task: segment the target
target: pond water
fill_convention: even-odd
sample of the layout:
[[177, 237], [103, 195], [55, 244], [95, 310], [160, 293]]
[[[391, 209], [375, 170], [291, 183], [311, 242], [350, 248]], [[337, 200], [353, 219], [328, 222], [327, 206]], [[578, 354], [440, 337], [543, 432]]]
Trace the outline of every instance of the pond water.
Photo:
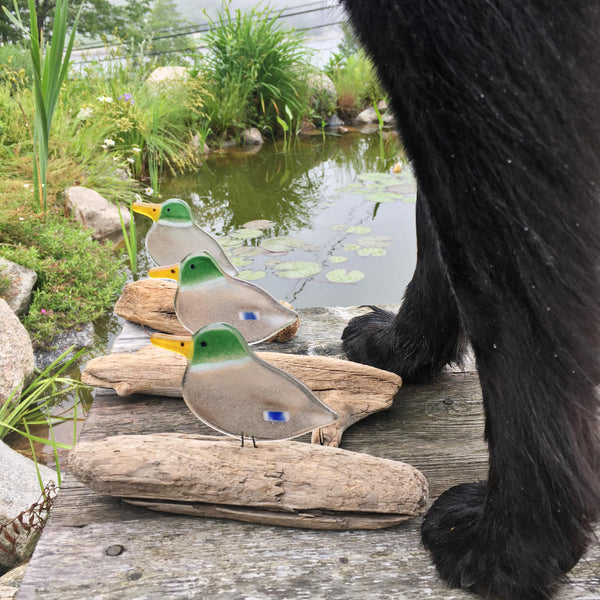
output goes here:
[[[416, 185], [408, 167], [404, 163], [399, 173], [392, 172], [401, 152], [395, 138], [388, 134], [355, 132], [342, 135], [331, 134], [295, 139], [289, 149], [271, 142], [247, 152], [239, 148], [211, 154], [196, 172], [163, 180], [161, 184], [161, 200], [177, 196], [190, 204], [198, 224], [220, 240], [240, 270], [240, 275], [260, 285], [278, 299], [288, 301], [296, 308], [322, 306], [395, 303], [400, 301], [405, 287], [412, 275], [416, 259], [416, 243], [414, 221]], [[113, 314], [105, 316], [96, 323], [99, 344], [85, 359], [106, 354], [124, 322]], [[151, 224], [150, 219], [136, 214], [138, 237], [138, 278], [145, 277], [152, 262], [145, 250], [144, 236]], [[54, 429], [55, 440], [68, 444], [73, 441], [73, 422], [69, 420], [75, 400], [72, 396], [55, 410], [68, 420]], [[81, 427], [91, 400], [91, 393], [82, 393], [77, 413], [77, 430]], [[13, 437], [10, 444], [27, 451], [28, 443]], [[50, 462], [54, 462], [47, 449], [37, 448]], [[36, 434], [48, 438], [48, 431], [38, 430]], [[69, 374], [78, 378], [78, 371]]]
[[[196, 172], [163, 181], [160, 192], [163, 199], [177, 197], [189, 202], [199, 226], [217, 237], [239, 269], [242, 278], [255, 282], [279, 299], [288, 301], [296, 308], [330, 305], [376, 304], [398, 302], [412, 274], [416, 257], [414, 218], [416, 185], [408, 167], [404, 165], [398, 174], [391, 170], [398, 161], [399, 149], [395, 138], [385, 133], [317, 136], [295, 140], [291, 148], [284, 150], [282, 144], [267, 144], [251, 153], [239, 148], [211, 155]], [[139, 258], [140, 276], [144, 276], [150, 261], [141, 243]], [[137, 222], [140, 239], [150, 226], [150, 220], [138, 215]]]

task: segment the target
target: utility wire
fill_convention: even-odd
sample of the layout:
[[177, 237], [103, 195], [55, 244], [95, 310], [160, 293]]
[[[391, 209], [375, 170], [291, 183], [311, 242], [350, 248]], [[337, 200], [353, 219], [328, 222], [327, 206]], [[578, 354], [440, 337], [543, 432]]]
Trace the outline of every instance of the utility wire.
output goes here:
[[[208, 23], [194, 24], [180, 27], [175, 29], [173, 28], [158, 30], [150, 33], [162, 34], [160, 32], [170, 32], [160, 35], [153, 35], [151, 39], [156, 40], [165, 39], [198, 33], [205, 33], [213, 28], [212, 23]], [[278, 15], [279, 19], [287, 18], [317, 12], [336, 10], [337, 6], [317, 1], [284, 9], [284, 12]], [[79, 50], [85, 50], [96, 49], [105, 47], [105, 44], [95, 44], [93, 45], [80, 46]], [[109, 44], [115, 46], [126, 45], [128, 42], [117, 42]], [[296, 30], [299, 31], [309, 30], [312, 28], [305, 28]], [[317, 5], [317, 8], [306, 8], [313, 5]], [[285, 12], [290, 10], [296, 12]], [[314, 27], [324, 27], [322, 25]]]

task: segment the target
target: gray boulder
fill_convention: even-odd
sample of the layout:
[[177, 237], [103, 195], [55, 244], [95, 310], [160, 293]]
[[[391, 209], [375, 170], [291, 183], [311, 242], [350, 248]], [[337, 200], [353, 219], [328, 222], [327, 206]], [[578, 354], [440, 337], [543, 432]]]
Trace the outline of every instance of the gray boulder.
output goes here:
[[[75, 219], [86, 227], [91, 228], [93, 232], [92, 237], [96, 239], [104, 239], [118, 233], [122, 230], [117, 206], [109, 201], [94, 190], [80, 186], [72, 186], [67, 189], [65, 194], [67, 207]], [[125, 227], [130, 225], [130, 214], [127, 208], [121, 207], [121, 213]]]
[[359, 125], [378, 124], [378, 118], [375, 109], [371, 106], [366, 109], [357, 115], [355, 119], [355, 123]]
[[[21, 513], [27, 510], [40, 500], [41, 492], [35, 465], [31, 460], [14, 451], [5, 444], [0, 441], [0, 524], [5, 524], [11, 521]], [[34, 528], [28, 531], [16, 524], [9, 526], [8, 531], [11, 536], [16, 537], [16, 543], [14, 547], [5, 537], [0, 537], [0, 567], [10, 569], [27, 560], [31, 555], [39, 534]], [[56, 472], [43, 465], [37, 465], [44, 485], [51, 481], [57, 482]], [[46, 517], [42, 512], [41, 517]], [[36, 518], [34, 525], [38, 522]]]
[[12, 600], [16, 594], [27, 569], [28, 563], [25, 563], [11, 570], [4, 575], [0, 577], [0, 600]]
[[161, 91], [174, 85], [178, 85], [186, 81], [188, 77], [187, 70], [185, 67], [177, 66], [163, 66], [155, 69], [148, 77], [145, 84], [151, 89], [157, 91]]
[[0, 299], [0, 405], [5, 402], [13, 390], [17, 390], [17, 395], [21, 391], [23, 382], [31, 378], [34, 371], [34, 357], [32, 344], [29, 335], [5, 300]]
[[244, 145], [263, 145], [264, 141], [260, 132], [257, 128], [253, 127], [242, 131], [241, 136], [241, 140]]
[[0, 257], [0, 272], [10, 278], [11, 282], [9, 289], [4, 298], [12, 310], [18, 315], [24, 314], [27, 310], [29, 306], [33, 289], [37, 280], [37, 272]]
[[35, 351], [35, 367], [41, 371], [48, 366], [70, 347], [74, 345], [74, 351], [84, 348], [89, 348], [94, 346], [96, 339], [94, 327], [92, 323], [86, 323], [79, 329], [70, 329], [59, 334], [52, 339], [48, 346], [51, 349], [39, 349]]

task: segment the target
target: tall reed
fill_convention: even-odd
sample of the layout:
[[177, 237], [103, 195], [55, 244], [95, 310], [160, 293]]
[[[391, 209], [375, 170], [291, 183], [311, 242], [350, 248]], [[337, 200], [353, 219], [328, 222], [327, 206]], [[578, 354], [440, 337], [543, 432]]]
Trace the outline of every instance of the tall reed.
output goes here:
[[37, 21], [36, 5], [34, 0], [28, 0], [29, 20], [29, 29], [23, 24], [17, 2], [13, 0], [14, 14], [3, 8], [10, 21], [28, 37], [30, 53], [33, 65], [35, 105], [35, 116], [33, 133], [34, 151], [34, 184], [35, 194], [39, 201], [41, 211], [47, 211], [47, 171], [50, 133], [52, 120], [62, 85], [67, 73], [81, 7], [78, 12], [70, 34], [67, 39], [68, 0], [56, 0], [54, 19], [51, 40], [48, 48], [43, 38], [43, 32], [38, 30]]

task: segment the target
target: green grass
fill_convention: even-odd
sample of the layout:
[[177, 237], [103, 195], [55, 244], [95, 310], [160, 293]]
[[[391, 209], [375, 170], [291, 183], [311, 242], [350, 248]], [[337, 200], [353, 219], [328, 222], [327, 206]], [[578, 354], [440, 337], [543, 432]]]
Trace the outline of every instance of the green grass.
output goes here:
[[[29, 441], [32, 454], [37, 466], [37, 459], [34, 443], [43, 444], [51, 447], [54, 453], [57, 471], [58, 485], [62, 484], [58, 450], [71, 450], [72, 446], [56, 442], [54, 438], [53, 427], [66, 419], [53, 415], [53, 409], [70, 394], [89, 388], [77, 380], [64, 374], [78, 362], [87, 350], [81, 350], [73, 354], [73, 346], [59, 356], [53, 363], [37, 374], [33, 380], [18, 394], [14, 391], [0, 407], [0, 440], [13, 433], [20, 435]], [[40, 426], [48, 427], [49, 439], [32, 434], [32, 429]], [[75, 443], [77, 402], [74, 407], [73, 428], [73, 444]], [[45, 489], [38, 470], [38, 475], [41, 491]]]
[[293, 119], [297, 124], [309, 111], [309, 97], [306, 75], [309, 70], [308, 53], [299, 34], [281, 27], [277, 13], [268, 7], [262, 9], [256, 8], [249, 12], [231, 11], [229, 4], [225, 4], [216, 19], [211, 21], [212, 29], [206, 34], [205, 41], [209, 48], [205, 70], [210, 92], [206, 107], [213, 135], [220, 136], [235, 134], [243, 127], [256, 126], [264, 130], [278, 131], [279, 125], [276, 117], [286, 119], [286, 107], [293, 115]]

